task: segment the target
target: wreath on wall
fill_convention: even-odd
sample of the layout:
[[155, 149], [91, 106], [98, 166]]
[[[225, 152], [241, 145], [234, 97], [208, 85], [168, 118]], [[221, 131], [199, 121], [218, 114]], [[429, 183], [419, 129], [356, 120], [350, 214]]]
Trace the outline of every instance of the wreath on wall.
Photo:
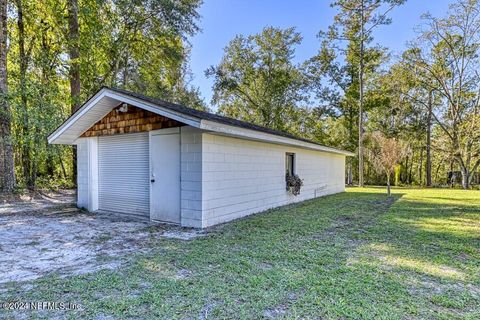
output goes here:
[[297, 175], [296, 174], [292, 175], [287, 174], [286, 177], [286, 187], [287, 191], [288, 191], [295, 196], [299, 195], [300, 193], [301, 188], [303, 185], [303, 180]]

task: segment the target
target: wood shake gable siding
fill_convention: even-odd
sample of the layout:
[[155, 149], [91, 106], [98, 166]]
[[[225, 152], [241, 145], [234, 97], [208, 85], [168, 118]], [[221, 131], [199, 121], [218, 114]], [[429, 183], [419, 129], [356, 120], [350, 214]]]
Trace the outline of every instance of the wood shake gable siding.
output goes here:
[[147, 132], [153, 130], [183, 126], [184, 124], [160, 115], [129, 105], [127, 112], [123, 112], [119, 111], [120, 106], [115, 108], [103, 118], [82, 134], [82, 137], [89, 137], [113, 135], [119, 134], [130, 133]]

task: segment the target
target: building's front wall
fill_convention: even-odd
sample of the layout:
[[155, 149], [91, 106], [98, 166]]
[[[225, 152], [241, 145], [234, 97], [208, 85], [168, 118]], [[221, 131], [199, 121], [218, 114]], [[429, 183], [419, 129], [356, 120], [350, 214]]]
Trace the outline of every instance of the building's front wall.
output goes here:
[[[202, 195], [203, 227], [211, 226], [220, 223], [229, 221], [271, 208], [320, 196], [345, 191], [345, 156], [337, 154], [316, 151], [273, 144], [204, 133], [202, 139]], [[291, 195], [286, 189], [285, 174], [285, 156], [286, 152], [295, 153], [296, 172], [303, 181], [300, 195], [296, 196]]]
[[[320, 196], [344, 191], [345, 156], [336, 154], [217, 135], [204, 132], [192, 127], [185, 126], [180, 129], [181, 156], [181, 191], [181, 225], [188, 227], [206, 227], [229, 221], [271, 208]], [[99, 153], [98, 137], [85, 137], [77, 139], [78, 199], [78, 206], [91, 211], [98, 210], [99, 175], [98, 162]], [[300, 195], [294, 196], [286, 191], [285, 178], [285, 156], [286, 152], [295, 153], [295, 162], [296, 172], [304, 182]]]
[[98, 180], [99, 176], [98, 167], [98, 137], [91, 137], [87, 138], [83, 138], [77, 139], [77, 206], [92, 212], [98, 210]]
[[[181, 165], [181, 192], [180, 196], [181, 200], [181, 225], [189, 227], [202, 227], [202, 132], [198, 129], [188, 126], [180, 127], [181, 155], [180, 153]], [[99, 157], [101, 156], [98, 141], [102, 137], [83, 137], [76, 140], [77, 149], [77, 206], [92, 212], [99, 210]], [[121, 135], [126, 138], [135, 136], [136, 134]], [[136, 192], [132, 190], [129, 192]]]

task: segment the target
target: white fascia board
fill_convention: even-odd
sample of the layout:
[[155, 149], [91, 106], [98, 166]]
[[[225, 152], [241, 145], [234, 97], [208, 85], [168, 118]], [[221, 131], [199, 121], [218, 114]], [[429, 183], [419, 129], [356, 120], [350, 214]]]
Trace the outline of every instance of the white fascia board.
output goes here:
[[74, 123], [93, 106], [101, 99], [104, 97], [106, 89], [100, 90], [96, 95], [92, 97], [88, 103], [87, 103], [66, 121], [50, 135], [49, 135], [47, 139], [49, 144], [54, 144], [56, 139], [70, 127]]
[[252, 140], [262, 141], [272, 143], [292, 146], [296, 147], [325, 152], [339, 154], [347, 156], [353, 156], [356, 154], [346, 151], [337, 149], [319, 145], [317, 144], [304, 141], [276, 135], [258, 131], [219, 123], [207, 120], [202, 120], [201, 122], [200, 129], [211, 131], [231, 136], [234, 136]]
[[[48, 138], [48, 144], [55, 144], [55, 141], [73, 125], [78, 120], [99, 102], [103, 98], [110, 98], [118, 101], [118, 103], [126, 103], [169, 118], [186, 124], [198, 128], [200, 127], [200, 120], [194, 117], [187, 116], [179, 112], [174, 111], [143, 100], [110, 90], [107, 88], [103, 88], [94, 96], [81, 108], [55, 131]], [[85, 128], [84, 132], [90, 128]], [[74, 145], [74, 140], [70, 142]]]

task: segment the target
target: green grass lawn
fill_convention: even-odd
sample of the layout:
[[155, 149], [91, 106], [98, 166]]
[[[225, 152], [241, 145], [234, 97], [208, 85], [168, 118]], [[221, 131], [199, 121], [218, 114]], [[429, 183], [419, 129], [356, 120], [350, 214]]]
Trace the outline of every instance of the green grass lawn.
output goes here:
[[84, 307], [81, 312], [65, 312], [66, 317], [161, 318], [261, 318], [372, 319], [480, 319], [480, 191], [437, 189], [393, 189], [393, 198], [387, 198], [384, 189], [370, 188], [361, 189], [351, 188], [347, 192], [273, 210], [212, 229], [208, 236], [190, 241], [158, 239], [152, 244], [155, 248], [151, 253], [132, 257], [128, 265], [120, 269], [62, 279], [53, 276], [32, 282], [34, 289], [25, 291], [24, 285], [12, 285], [6, 292], [0, 293], [0, 300], [45, 301], [67, 301], [79, 303]]

